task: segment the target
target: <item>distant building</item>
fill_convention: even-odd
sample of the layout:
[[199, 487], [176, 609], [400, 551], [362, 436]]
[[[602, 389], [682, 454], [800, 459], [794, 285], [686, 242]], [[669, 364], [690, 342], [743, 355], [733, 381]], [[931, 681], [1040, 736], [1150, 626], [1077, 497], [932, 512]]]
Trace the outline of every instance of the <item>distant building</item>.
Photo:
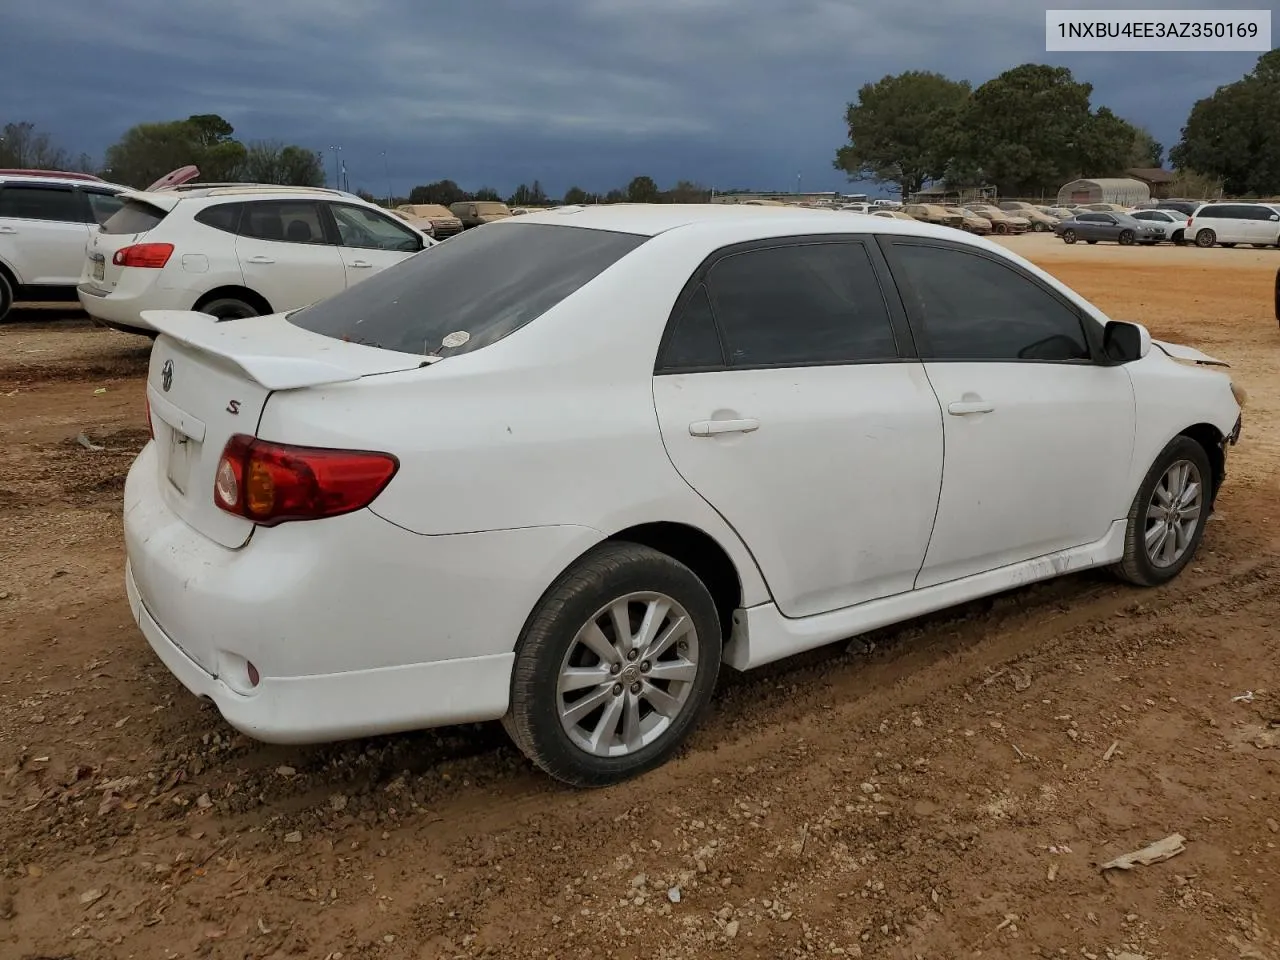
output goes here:
[[1057, 201], [1059, 205], [1071, 204], [1112, 203], [1131, 207], [1151, 199], [1151, 191], [1147, 183], [1135, 178], [1101, 178], [1099, 179], [1078, 179], [1065, 184], [1058, 192]]
[[1165, 199], [1169, 197], [1172, 186], [1177, 177], [1176, 172], [1160, 168], [1132, 168], [1125, 171], [1129, 176], [1146, 184], [1153, 199]]

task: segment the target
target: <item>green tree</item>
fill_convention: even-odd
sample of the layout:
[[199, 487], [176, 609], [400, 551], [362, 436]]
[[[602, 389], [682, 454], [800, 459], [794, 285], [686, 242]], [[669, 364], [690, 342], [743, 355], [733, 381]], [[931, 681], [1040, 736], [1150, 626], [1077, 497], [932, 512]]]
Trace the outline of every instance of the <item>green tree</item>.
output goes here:
[[549, 204], [549, 200], [539, 181], [534, 180], [532, 187], [522, 183], [507, 201], [509, 206], [532, 207], [541, 207]]
[[[603, 199], [603, 203], [622, 203], [628, 201], [628, 193], [616, 188], [607, 192]], [[652, 184], [652, 180], [648, 181]]]
[[706, 203], [710, 201], [711, 192], [709, 188], [695, 182], [681, 179], [674, 187], [664, 193], [662, 199], [671, 203]]
[[1077, 161], [1074, 172], [1087, 177], [1112, 177], [1122, 175], [1125, 169], [1138, 165], [1134, 161], [1135, 148], [1141, 131], [1106, 107], [1101, 107], [1089, 117], [1079, 131], [1077, 142]]
[[1280, 192], [1280, 49], [1262, 55], [1252, 71], [1240, 80], [1220, 87], [1210, 96], [1195, 103], [1183, 128], [1180, 141], [1169, 153], [1175, 168], [1221, 181], [1227, 194], [1269, 196]]
[[631, 180], [626, 189], [626, 201], [632, 203], [654, 203], [660, 200], [660, 192], [654, 180], [647, 176], [637, 176]]
[[248, 155], [245, 146], [231, 137], [233, 129], [227, 121], [215, 115], [195, 115], [186, 120], [140, 124], [127, 131], [106, 153], [106, 165], [113, 180], [142, 188], [178, 167], [193, 164], [199, 167], [202, 180], [211, 182], [236, 181]]
[[1068, 68], [1024, 63], [989, 80], [974, 91], [963, 119], [955, 164], [982, 169], [1003, 196], [1030, 195], [1048, 188], [1054, 189], [1075, 175], [1081, 159], [1082, 142], [1092, 118], [1090, 107], [1091, 84], [1076, 81]]
[[953, 81], [935, 72], [910, 71], [862, 86], [856, 103], [848, 103], [845, 119], [850, 143], [838, 150], [833, 165], [854, 180], [868, 179], [897, 185], [905, 196], [917, 192], [927, 183], [943, 177], [956, 147], [960, 119], [972, 93], [968, 83]]
[[1164, 161], [1164, 147], [1160, 142], [1156, 141], [1150, 132], [1141, 126], [1135, 128], [1136, 133], [1128, 166], [1138, 168], [1158, 168], [1162, 166]]
[[501, 202], [501, 197], [495, 189], [491, 187], [484, 186], [474, 192], [473, 199], [478, 201], [495, 202]]
[[316, 187], [324, 186], [326, 181], [322, 156], [318, 153], [296, 145], [286, 145], [276, 141], [256, 141], [247, 145], [244, 160], [237, 177], [249, 182]]
[[566, 192], [563, 198], [564, 205], [583, 205], [587, 204], [589, 200], [589, 196], [586, 191], [577, 186], [571, 186]]
[[463, 189], [455, 182], [449, 179], [445, 179], [423, 185], [415, 186], [410, 192], [408, 203], [416, 205], [421, 204], [439, 204], [447, 207], [455, 203], [473, 199], [472, 195]]

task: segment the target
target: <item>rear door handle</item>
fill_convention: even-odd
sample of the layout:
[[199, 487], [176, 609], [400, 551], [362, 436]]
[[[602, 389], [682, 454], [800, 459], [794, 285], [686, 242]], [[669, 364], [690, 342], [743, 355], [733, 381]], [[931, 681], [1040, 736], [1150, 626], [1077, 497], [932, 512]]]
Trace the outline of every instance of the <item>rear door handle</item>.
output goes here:
[[255, 264], [273, 264], [275, 263], [274, 259], [263, 256], [254, 256], [249, 258], [247, 262]]
[[373, 266], [371, 262], [360, 260], [352, 260], [349, 265], [354, 268], [369, 268]]
[[992, 403], [981, 400], [974, 401], [960, 401], [948, 403], [948, 413], [955, 416], [961, 416], [993, 412], [995, 408]]
[[731, 433], [748, 433], [759, 429], [760, 423], [758, 419], [748, 418], [744, 419], [708, 420], [691, 422], [689, 426], [690, 435], [696, 437], [708, 437]]
[[0, 226], [0, 234], [16, 234], [19, 232], [17, 230], [11, 227], [7, 226]]

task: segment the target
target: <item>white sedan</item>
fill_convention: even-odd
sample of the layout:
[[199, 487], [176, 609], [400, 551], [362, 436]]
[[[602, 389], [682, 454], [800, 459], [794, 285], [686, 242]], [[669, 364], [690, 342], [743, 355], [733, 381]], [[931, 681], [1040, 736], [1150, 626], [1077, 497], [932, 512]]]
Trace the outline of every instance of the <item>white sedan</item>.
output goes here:
[[1221, 364], [1196, 351], [1153, 341], [1142, 326], [1111, 320], [1054, 278], [1002, 247], [957, 231], [899, 219], [741, 206], [617, 205], [531, 214], [465, 233], [325, 301], [284, 315], [217, 323], [195, 312], [157, 312], [147, 395], [153, 436], [131, 469], [125, 491], [126, 587], [140, 630], [172, 672], [242, 732], [269, 742], [310, 742], [501, 718], [516, 744], [543, 770], [574, 785], [606, 785], [668, 759], [707, 708], [722, 665], [744, 670], [905, 619], [1066, 572], [1109, 565], [1132, 584], [1164, 584], [1194, 557], [1241, 426], [1240, 397]]

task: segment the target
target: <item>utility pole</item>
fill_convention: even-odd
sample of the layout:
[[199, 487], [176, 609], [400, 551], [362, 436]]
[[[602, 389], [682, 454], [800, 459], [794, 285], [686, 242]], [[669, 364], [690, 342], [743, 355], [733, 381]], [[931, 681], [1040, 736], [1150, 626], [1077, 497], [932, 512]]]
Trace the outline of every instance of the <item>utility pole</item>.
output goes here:
[[339, 165], [340, 160], [339, 155], [341, 151], [341, 146], [335, 145], [331, 145], [329, 148], [333, 154], [335, 167], [335, 181], [334, 185], [335, 189], [341, 189], [341, 175]]
[[392, 206], [393, 199], [391, 183], [389, 172], [389, 163], [386, 150], [382, 150], [381, 154], [384, 161], [384, 172], [387, 184], [387, 207], [389, 210]]

